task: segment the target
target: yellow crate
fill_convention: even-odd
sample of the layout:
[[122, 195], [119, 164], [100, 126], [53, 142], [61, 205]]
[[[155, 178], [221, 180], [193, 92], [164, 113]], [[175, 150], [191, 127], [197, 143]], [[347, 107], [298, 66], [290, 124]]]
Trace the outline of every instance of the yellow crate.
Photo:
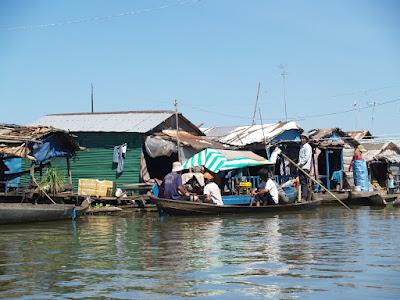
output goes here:
[[95, 179], [79, 179], [78, 190], [78, 194], [84, 195], [101, 197], [112, 196], [113, 188], [114, 190], [114, 185], [113, 181], [103, 180], [103, 181]]
[[97, 186], [96, 188], [97, 192], [97, 196], [101, 196], [104, 197], [108, 196], [112, 196], [112, 192], [114, 187], [114, 185], [113, 181], [102, 180], [104, 181], [97, 180]]

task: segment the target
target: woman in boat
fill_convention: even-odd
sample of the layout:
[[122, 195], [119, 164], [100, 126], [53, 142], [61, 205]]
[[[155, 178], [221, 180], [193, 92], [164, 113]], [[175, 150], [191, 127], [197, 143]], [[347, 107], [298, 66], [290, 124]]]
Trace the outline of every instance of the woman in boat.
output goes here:
[[259, 170], [258, 174], [260, 178], [262, 181], [259, 186], [257, 190], [253, 190], [252, 195], [255, 196], [256, 204], [256, 206], [260, 206], [260, 202], [261, 202], [265, 205], [277, 205], [279, 202], [279, 194], [278, 189], [276, 183], [270, 178], [272, 177], [270, 173], [267, 169], [264, 168]]
[[204, 175], [205, 186], [204, 189], [205, 202], [209, 202], [218, 205], [223, 205], [223, 203], [220, 189], [216, 183], [214, 177], [211, 173], [207, 172]]
[[358, 145], [354, 152], [352, 159], [349, 166], [349, 171], [353, 170], [352, 169], [353, 160], [354, 161], [359, 160], [362, 160], [362, 152], [363, 154], [366, 150], [364, 146], [360, 144], [361, 145]]

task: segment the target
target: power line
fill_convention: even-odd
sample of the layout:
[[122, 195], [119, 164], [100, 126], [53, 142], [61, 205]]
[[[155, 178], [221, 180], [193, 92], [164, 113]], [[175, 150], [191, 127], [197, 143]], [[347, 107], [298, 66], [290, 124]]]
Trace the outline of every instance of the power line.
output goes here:
[[[359, 111], [372, 108], [371, 107], [371, 105], [360, 107], [359, 105], [358, 107], [346, 110], [320, 114], [311, 115], [307, 115], [296, 118], [293, 118], [294, 121], [301, 121], [309, 119], [323, 117], [336, 115], [350, 113], [350, 112]], [[400, 102], [400, 98], [396, 99], [383, 102], [377, 103], [376, 101], [374, 107], [381, 106], [394, 103]]]
[[177, 7], [189, 4], [196, 4], [203, 0], [183, 0], [175, 3], [162, 5], [157, 7], [140, 9], [131, 11], [122, 12], [118, 14], [102, 16], [98, 16], [80, 19], [61, 21], [50, 23], [44, 24], [32, 25], [12, 26], [0, 28], [0, 30], [6, 30], [10, 31], [19, 30], [24, 30], [43, 29], [47, 28], [64, 26], [69, 25], [73, 25], [85, 23], [102, 22], [111, 20], [117, 18], [138, 15], [144, 13], [148, 13], [154, 11], [162, 10], [174, 7]]

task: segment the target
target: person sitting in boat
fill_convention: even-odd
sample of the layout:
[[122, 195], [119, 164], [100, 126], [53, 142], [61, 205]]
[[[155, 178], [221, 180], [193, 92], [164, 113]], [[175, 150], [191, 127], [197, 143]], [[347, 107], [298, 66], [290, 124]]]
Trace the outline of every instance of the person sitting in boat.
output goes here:
[[[298, 196], [298, 190], [299, 182], [298, 177], [294, 179], [288, 180], [288, 181], [280, 185], [278, 189], [279, 193], [279, 202], [280, 204], [293, 203]], [[284, 195], [280, 196], [282, 192]]]
[[205, 202], [209, 202], [218, 205], [223, 205], [223, 203], [220, 189], [216, 183], [214, 177], [211, 173], [207, 172], [204, 175], [205, 185], [204, 190]]
[[258, 188], [258, 189], [252, 191], [252, 195], [255, 196], [256, 206], [260, 206], [260, 202], [265, 205], [275, 205], [279, 203], [279, 195], [278, 188], [276, 184], [271, 178], [272, 177], [270, 173], [267, 169], [263, 168], [259, 170], [258, 174], [261, 180], [261, 182]]
[[184, 187], [182, 183], [182, 179], [181, 174], [183, 168], [182, 164], [178, 161], [174, 162], [172, 167], [172, 171], [165, 176], [163, 182], [164, 197], [167, 199], [178, 200], [182, 200], [183, 196], [190, 196], [190, 194]]

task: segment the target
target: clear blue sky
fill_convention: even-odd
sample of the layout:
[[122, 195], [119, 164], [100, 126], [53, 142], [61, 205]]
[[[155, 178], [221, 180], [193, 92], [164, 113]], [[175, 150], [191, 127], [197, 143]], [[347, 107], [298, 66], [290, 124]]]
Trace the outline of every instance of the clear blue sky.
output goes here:
[[[196, 124], [203, 123], [207, 126], [237, 125], [251, 123], [258, 81], [262, 84], [260, 101], [264, 123], [284, 118], [282, 88], [279, 64], [285, 64], [287, 105], [289, 118], [300, 119], [299, 124], [306, 129], [318, 127], [341, 127], [345, 130], [371, 128], [372, 109], [331, 116], [314, 117], [321, 114], [351, 109], [355, 100], [362, 106], [374, 101], [378, 103], [400, 99], [400, 1], [377, 0], [343, 1], [255, 1], [217, 0], [189, 1], [161, 0], [133, 1], [61, 1], [40, 1], [2, 0], [0, 4], [0, 100], [2, 105], [0, 122], [26, 124], [45, 114], [90, 111], [90, 83], [95, 85], [95, 111], [106, 111], [157, 109], [173, 109], [173, 99], [178, 99], [181, 111]], [[400, 102], [375, 107], [374, 134], [399, 134]], [[135, 12], [124, 16], [115, 16], [126, 12]], [[93, 19], [110, 15], [115, 17]]]

